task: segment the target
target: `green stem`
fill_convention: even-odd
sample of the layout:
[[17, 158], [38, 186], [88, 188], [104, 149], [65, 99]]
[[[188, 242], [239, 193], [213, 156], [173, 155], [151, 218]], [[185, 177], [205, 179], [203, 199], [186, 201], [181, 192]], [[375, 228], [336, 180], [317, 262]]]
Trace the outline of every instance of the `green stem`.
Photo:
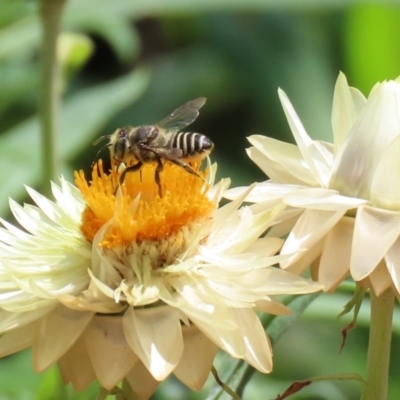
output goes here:
[[371, 288], [371, 315], [367, 365], [367, 383], [364, 387], [361, 400], [378, 400], [387, 398], [388, 379], [390, 356], [391, 339], [392, 331], [392, 319], [394, 304], [394, 294], [392, 289], [389, 289], [377, 297]]
[[50, 180], [55, 180], [57, 176], [56, 133], [56, 119], [59, 88], [57, 57], [57, 42], [63, 9], [67, 0], [40, 0], [40, 15], [42, 27], [42, 47], [41, 52], [42, 62], [41, 73], [40, 94], [39, 115], [41, 124], [42, 136], [42, 158], [43, 178], [44, 186], [48, 187]]

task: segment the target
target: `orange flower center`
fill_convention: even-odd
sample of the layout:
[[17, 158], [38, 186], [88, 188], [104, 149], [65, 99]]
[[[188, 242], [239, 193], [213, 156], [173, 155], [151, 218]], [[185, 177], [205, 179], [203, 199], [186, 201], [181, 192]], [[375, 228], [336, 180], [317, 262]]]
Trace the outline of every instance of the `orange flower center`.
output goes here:
[[99, 246], [110, 249], [122, 245], [129, 245], [134, 242], [139, 243], [145, 240], [158, 241], [170, 238], [175, 235], [183, 228], [194, 222], [209, 218], [216, 206], [206, 196], [208, 188], [204, 181], [205, 173], [198, 171], [201, 178], [189, 173], [179, 166], [166, 162], [160, 175], [162, 192], [162, 198], [158, 193], [158, 187], [155, 181], [155, 166], [151, 164], [145, 164], [139, 171], [126, 173], [123, 184], [119, 186], [120, 172], [112, 171], [109, 175], [104, 172], [101, 160], [93, 166], [91, 182], [85, 179], [83, 171], [75, 172], [75, 181], [87, 204], [82, 216], [81, 230], [89, 242], [93, 242], [94, 237], [100, 229], [104, 230], [101, 237]]

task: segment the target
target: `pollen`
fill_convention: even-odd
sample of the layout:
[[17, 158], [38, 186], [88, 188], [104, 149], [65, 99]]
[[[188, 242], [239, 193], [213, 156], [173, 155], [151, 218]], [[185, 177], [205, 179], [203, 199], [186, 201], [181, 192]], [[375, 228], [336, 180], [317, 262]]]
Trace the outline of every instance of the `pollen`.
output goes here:
[[184, 228], [194, 223], [209, 219], [216, 205], [207, 198], [207, 185], [204, 180], [206, 173], [199, 171], [200, 177], [189, 173], [179, 166], [166, 162], [160, 175], [162, 191], [162, 198], [158, 193], [158, 187], [155, 181], [155, 165], [145, 163], [139, 171], [126, 173], [123, 184], [119, 186], [119, 179], [122, 171], [113, 171], [106, 173], [103, 169], [102, 160], [93, 166], [90, 182], [86, 180], [83, 171], [75, 172], [75, 181], [86, 202], [86, 207], [82, 215], [81, 230], [88, 241], [93, 242], [95, 235], [102, 230], [99, 246], [109, 249], [122, 246], [127, 246], [145, 241], [158, 241], [167, 240], [175, 236]]

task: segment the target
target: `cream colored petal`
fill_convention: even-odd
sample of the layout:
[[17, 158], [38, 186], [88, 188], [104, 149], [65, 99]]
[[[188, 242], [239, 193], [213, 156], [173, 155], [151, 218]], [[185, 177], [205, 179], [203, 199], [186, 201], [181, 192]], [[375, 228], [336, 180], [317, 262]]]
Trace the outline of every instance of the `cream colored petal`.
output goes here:
[[5, 332], [16, 328], [21, 327], [41, 318], [45, 315], [53, 310], [57, 305], [52, 304], [51, 306], [43, 307], [38, 309], [34, 311], [32, 310], [28, 312], [11, 312], [4, 310], [0, 309], [0, 334]]
[[160, 383], [159, 381], [155, 380], [146, 367], [139, 361], [132, 369], [128, 374], [126, 378], [135, 395], [135, 399], [140, 400], [148, 400], [157, 388]]
[[90, 291], [85, 291], [78, 297], [70, 295], [60, 295], [58, 298], [59, 302], [65, 306], [71, 309], [81, 311], [92, 311], [96, 313], [103, 313], [105, 314], [122, 312], [127, 307], [121, 303], [115, 303], [115, 301], [103, 295], [94, 296], [94, 294]]
[[79, 391], [83, 390], [92, 382], [96, 379], [96, 375], [94, 371], [88, 354], [86, 349], [86, 345], [83, 336], [80, 336], [71, 347], [58, 361], [58, 366], [62, 380], [65, 385], [71, 383], [75, 390]]
[[[189, 315], [192, 322], [211, 340], [219, 347], [224, 350], [228, 353], [233, 357], [238, 358], [244, 358], [246, 354], [246, 346], [244, 342], [243, 334], [239, 328], [234, 329], [230, 326], [228, 326], [228, 329], [223, 327], [222, 320], [219, 325], [210, 324], [196, 317], [196, 313]], [[233, 308], [230, 313], [233, 314]]]
[[165, 379], [174, 369], [179, 362], [183, 352], [183, 342], [178, 310], [171, 307], [165, 306], [133, 311], [133, 307], [129, 307], [125, 313], [123, 319], [123, 326], [126, 339], [132, 349], [138, 356], [151, 373], [155, 379], [160, 381]]
[[384, 262], [382, 260], [378, 265], [372, 272], [369, 276], [370, 283], [376, 295], [379, 296], [389, 288], [392, 286], [392, 279], [388, 271]]
[[246, 251], [251, 254], [256, 254], [258, 257], [263, 256], [272, 256], [278, 252], [281, 248], [283, 244], [284, 240], [280, 238], [276, 237], [263, 237], [256, 240]]
[[327, 156], [325, 149], [321, 149], [321, 146], [310, 138], [288, 98], [286, 94], [279, 88], [278, 94], [288, 122], [299, 149], [315, 180], [320, 186], [327, 187], [329, 179], [332, 162], [332, 158]]
[[139, 360], [137, 356], [131, 349], [126, 341], [123, 329], [121, 316], [105, 316], [99, 315], [94, 317], [84, 332], [84, 337], [88, 354], [91, 360], [96, 376], [102, 387], [110, 390], [121, 381]]
[[[314, 186], [318, 184], [311, 172], [309, 167], [304, 160], [297, 146], [268, 137], [259, 135], [248, 136], [249, 142], [255, 147], [247, 150], [249, 156], [266, 174], [269, 178], [276, 182], [299, 184]], [[260, 158], [260, 153], [264, 158]]]
[[317, 210], [326, 210], [330, 211], [343, 210], [347, 210], [355, 208], [367, 202], [367, 200], [350, 197], [340, 195], [337, 191], [328, 189], [318, 188], [309, 188], [290, 192], [283, 197], [282, 201], [292, 207], [305, 208], [311, 208]]
[[386, 265], [388, 270], [390, 274], [394, 285], [398, 292], [400, 293], [400, 236], [388, 251], [385, 256]]
[[290, 309], [272, 297], [268, 297], [268, 299], [257, 300], [255, 304], [257, 309], [264, 312], [265, 313], [276, 315], [289, 315], [293, 312]]
[[[245, 201], [257, 203], [265, 202], [269, 201], [278, 200], [282, 198], [285, 194], [293, 190], [298, 190], [308, 188], [308, 186], [300, 185], [296, 185], [275, 183], [271, 181], [267, 181], [263, 182], [254, 184], [252, 191], [246, 196]], [[235, 199], [242, 195], [249, 187], [238, 187], [227, 190], [224, 194], [224, 197], [228, 199]]]
[[92, 318], [94, 314], [93, 312], [75, 311], [61, 305], [41, 319], [34, 338], [32, 355], [33, 359], [33, 364], [35, 371], [40, 372], [44, 370], [59, 359], [73, 344], [82, 333]]
[[283, 246], [280, 254], [294, 254], [287, 260], [280, 263], [283, 269], [305, 255], [300, 252], [311, 249], [319, 240], [325, 236], [342, 217], [346, 210], [332, 211], [307, 209], [299, 218], [296, 224], [290, 233]]
[[31, 346], [33, 341], [33, 334], [37, 328], [37, 322], [36, 322], [14, 329], [11, 331], [1, 334], [0, 339], [0, 357], [5, 357], [5, 356], [13, 354]]
[[248, 363], [261, 372], [268, 373], [272, 371], [272, 349], [268, 338], [261, 323], [253, 309], [236, 309], [235, 313], [243, 335], [246, 349], [245, 357], [244, 358]]
[[191, 389], [197, 391], [201, 389], [206, 381], [212, 366], [217, 350], [217, 346], [193, 325], [189, 327], [183, 326], [182, 328], [184, 343], [184, 351], [178, 365], [177, 366], [174, 371], [174, 375], [184, 384]]
[[354, 280], [361, 280], [370, 274], [382, 259], [400, 235], [400, 214], [393, 212], [367, 206], [363, 206], [358, 209], [355, 222], [353, 243], [350, 267], [351, 274]]
[[349, 274], [350, 268], [350, 262], [352, 243], [352, 239], [354, 228], [354, 218], [347, 217], [345, 216], [338, 222], [326, 236], [323, 250], [319, 266], [318, 281], [325, 286], [324, 291], [330, 292], [334, 290], [341, 281]]
[[367, 101], [359, 90], [349, 87], [345, 76], [341, 71], [336, 82], [333, 100], [332, 113], [332, 125], [335, 149], [335, 154], [337, 154], [348, 133], [352, 127], [360, 111], [365, 105]]
[[296, 275], [301, 275], [309, 267], [314, 263], [318, 268], [318, 261], [323, 249], [324, 245], [325, 237], [322, 237], [316, 244], [312, 245], [312, 247], [305, 251], [301, 251], [301, 256], [288, 264], [281, 262], [281, 268], [287, 271]]
[[343, 195], [368, 199], [370, 195], [370, 188], [377, 166], [381, 159], [384, 151], [400, 132], [400, 84], [390, 81], [381, 84], [369, 97], [367, 103], [359, 115], [336, 157], [329, 187], [337, 190]]
[[399, 134], [385, 150], [381, 159], [377, 166], [372, 182], [371, 189], [371, 201], [372, 205], [378, 207], [395, 211], [400, 211], [400, 155], [400, 136]]

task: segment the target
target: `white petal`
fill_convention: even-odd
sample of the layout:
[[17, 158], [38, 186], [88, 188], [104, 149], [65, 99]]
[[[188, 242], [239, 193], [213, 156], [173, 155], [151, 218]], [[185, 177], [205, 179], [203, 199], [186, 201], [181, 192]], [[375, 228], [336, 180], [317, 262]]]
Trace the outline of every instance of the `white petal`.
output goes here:
[[249, 142], [255, 147], [247, 150], [249, 156], [263, 171], [269, 178], [276, 182], [296, 184], [304, 184], [313, 186], [318, 185], [308, 166], [304, 160], [297, 146], [268, 137], [259, 135], [248, 136]]
[[82, 333], [92, 318], [94, 313], [88, 312], [71, 310], [61, 305], [53, 311], [42, 318], [35, 334], [32, 357], [35, 371], [40, 372], [47, 368], [61, 357], [72, 345]]
[[125, 313], [123, 319], [123, 326], [126, 339], [132, 349], [138, 356], [151, 373], [155, 379], [160, 381], [165, 379], [174, 369], [179, 362], [183, 351], [183, 342], [178, 310], [171, 307], [165, 306], [133, 311], [133, 307], [129, 307]]
[[249, 309], [236, 309], [235, 311], [238, 322], [241, 328], [246, 349], [245, 360], [256, 369], [264, 373], [269, 373], [272, 369], [272, 349], [268, 338], [259, 319], [253, 310]]
[[346, 210], [333, 211], [315, 210], [307, 209], [299, 218], [295, 226], [284, 243], [280, 254], [294, 254], [286, 261], [281, 262], [281, 266], [284, 268], [295, 261], [301, 258], [304, 255], [299, 251], [311, 249], [320, 239], [326, 235], [329, 231], [343, 216]]
[[370, 274], [382, 259], [400, 235], [400, 215], [397, 213], [367, 206], [364, 206], [358, 209], [355, 222], [353, 243], [350, 268], [353, 279], [357, 281], [363, 279]]
[[287, 204], [293, 207], [304, 208], [311, 208], [317, 210], [325, 210], [334, 211], [343, 209], [347, 210], [355, 208], [367, 202], [366, 200], [343, 196], [334, 190], [319, 188], [309, 188], [290, 192], [283, 197], [283, 201]]
[[334, 138], [335, 152], [337, 154], [348, 133], [352, 127], [360, 111], [365, 105], [367, 101], [360, 91], [349, 87], [345, 76], [341, 71], [336, 82], [333, 100], [332, 113], [332, 126]]
[[370, 285], [371, 285], [376, 295], [379, 296], [389, 288], [392, 287], [392, 279], [388, 271], [384, 262], [380, 262], [378, 265], [371, 273], [368, 277], [370, 281]]
[[377, 166], [382, 157], [383, 152], [400, 132], [400, 111], [399, 107], [400, 99], [400, 84], [391, 81], [380, 84], [369, 97], [367, 103], [359, 115], [341, 148], [336, 158], [329, 187], [337, 190], [343, 195], [368, 199], [370, 195], [370, 187]]
[[281, 103], [292, 132], [300, 151], [305, 161], [310, 169], [315, 180], [323, 187], [327, 187], [330, 174], [332, 158], [328, 159], [324, 150], [322, 150], [319, 144], [314, 142], [309, 136], [303, 126], [297, 114], [285, 93], [279, 89], [278, 92]]
[[189, 327], [182, 326], [184, 342], [184, 351], [179, 363], [174, 371], [174, 375], [189, 388], [197, 391], [201, 389], [206, 381], [212, 366], [218, 347], [193, 325]]
[[396, 211], [400, 211], [400, 156], [400, 134], [393, 141], [385, 150], [379, 163], [377, 166], [372, 182], [371, 189], [371, 197], [372, 205], [382, 208]]

